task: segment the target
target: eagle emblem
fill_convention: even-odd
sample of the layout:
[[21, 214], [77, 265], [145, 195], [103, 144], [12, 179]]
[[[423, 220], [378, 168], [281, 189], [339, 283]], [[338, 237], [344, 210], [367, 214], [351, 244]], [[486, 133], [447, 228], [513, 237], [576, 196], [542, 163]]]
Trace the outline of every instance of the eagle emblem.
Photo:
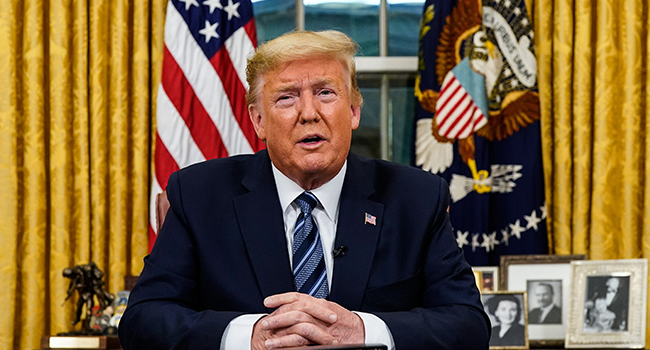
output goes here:
[[[539, 97], [537, 91], [537, 65], [532, 45], [534, 34], [522, 0], [459, 0], [446, 19], [439, 37], [435, 60], [427, 59], [420, 53], [419, 66], [420, 72], [428, 68], [425, 64], [435, 64], [435, 73], [441, 91], [420, 88], [421, 76], [417, 76], [415, 93], [423, 109], [434, 114], [434, 119], [419, 119], [416, 134], [416, 164], [431, 172], [444, 172], [453, 162], [453, 142], [458, 141], [458, 149], [462, 160], [472, 171], [471, 187], [479, 193], [498, 191], [504, 187], [492, 188], [496, 179], [485, 170], [477, 170], [475, 160], [475, 134], [490, 141], [501, 141], [540, 118]], [[420, 41], [430, 31], [429, 24], [436, 14], [432, 5], [424, 11], [420, 27]], [[463, 188], [467, 187], [468, 181], [464, 181]]]

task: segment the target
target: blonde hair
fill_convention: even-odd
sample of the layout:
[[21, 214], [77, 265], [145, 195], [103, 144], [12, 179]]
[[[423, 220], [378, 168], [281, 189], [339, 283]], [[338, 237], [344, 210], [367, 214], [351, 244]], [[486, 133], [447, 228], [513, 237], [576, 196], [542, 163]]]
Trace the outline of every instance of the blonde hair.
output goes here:
[[246, 97], [248, 105], [256, 103], [262, 85], [261, 81], [264, 74], [279, 68], [284, 64], [291, 61], [319, 56], [324, 56], [339, 60], [350, 77], [349, 87], [350, 97], [353, 104], [362, 106], [363, 100], [356, 81], [356, 68], [354, 58], [359, 48], [358, 44], [345, 34], [335, 30], [317, 31], [295, 31], [287, 33], [260, 46], [252, 56], [248, 58], [246, 70], [246, 77], [249, 88]]

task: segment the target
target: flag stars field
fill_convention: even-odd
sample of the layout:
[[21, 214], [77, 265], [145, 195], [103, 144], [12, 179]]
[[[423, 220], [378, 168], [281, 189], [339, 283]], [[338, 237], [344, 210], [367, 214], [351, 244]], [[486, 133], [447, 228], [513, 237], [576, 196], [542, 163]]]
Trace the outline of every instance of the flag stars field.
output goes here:
[[461, 249], [466, 246], [471, 246], [473, 251], [480, 247], [485, 249], [487, 252], [494, 251], [495, 246], [502, 245], [508, 246], [510, 242], [510, 238], [515, 237], [518, 239], [522, 239], [522, 234], [532, 228], [536, 231], [538, 231], [540, 223], [546, 219], [546, 211], [547, 213], [546, 203], [539, 208], [542, 217], [538, 217], [535, 209], [530, 215], [524, 215], [524, 218], [527, 222], [526, 227], [521, 226], [521, 220], [517, 219], [514, 224], [509, 224], [510, 232], [507, 228], [499, 230], [502, 239], [497, 239], [497, 231], [492, 232], [491, 234], [481, 233], [475, 233], [471, 235], [471, 244], [469, 241], [470, 231], [465, 231], [457, 230], [456, 235], [456, 240], [459, 247]]

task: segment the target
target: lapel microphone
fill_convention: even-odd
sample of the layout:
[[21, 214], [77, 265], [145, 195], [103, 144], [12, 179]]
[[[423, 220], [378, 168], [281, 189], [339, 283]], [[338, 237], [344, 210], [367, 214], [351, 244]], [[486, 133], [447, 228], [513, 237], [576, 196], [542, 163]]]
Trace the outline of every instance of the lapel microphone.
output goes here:
[[338, 258], [336, 257], [344, 256], [346, 255], [345, 250], [346, 252], [347, 248], [345, 245], [340, 245], [340, 246], [332, 251], [333, 257], [333, 259]]

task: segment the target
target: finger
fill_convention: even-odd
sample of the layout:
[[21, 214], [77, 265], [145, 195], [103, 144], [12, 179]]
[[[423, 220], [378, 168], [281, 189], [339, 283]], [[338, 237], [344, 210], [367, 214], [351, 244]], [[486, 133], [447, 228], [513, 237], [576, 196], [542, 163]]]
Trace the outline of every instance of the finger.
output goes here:
[[330, 335], [325, 331], [311, 324], [302, 323], [284, 329], [265, 342], [265, 346], [270, 349], [275, 348], [289, 347], [302, 346], [310, 344], [333, 344], [337, 342], [334, 337]]
[[296, 292], [289, 292], [287, 293], [277, 294], [267, 297], [264, 301], [264, 305], [269, 308], [275, 308], [285, 304], [291, 303], [296, 301], [300, 298], [300, 293]]
[[312, 323], [314, 324], [318, 322], [323, 323], [313, 318], [311, 315], [301, 311], [294, 310], [286, 312], [275, 312], [261, 320], [260, 324], [263, 330], [275, 330], [290, 327], [296, 324], [301, 323]]
[[265, 299], [265, 306], [272, 308], [275, 307], [279, 308], [273, 313], [284, 313], [296, 310], [304, 312], [315, 318], [327, 323], [333, 323], [337, 321], [339, 317], [334, 309], [334, 304], [327, 301], [327, 300], [315, 298], [306, 294], [291, 292], [293, 293], [288, 293], [271, 296]]
[[291, 334], [284, 336], [265, 340], [265, 348], [269, 349], [304, 346], [310, 344], [308, 340], [296, 334]]

